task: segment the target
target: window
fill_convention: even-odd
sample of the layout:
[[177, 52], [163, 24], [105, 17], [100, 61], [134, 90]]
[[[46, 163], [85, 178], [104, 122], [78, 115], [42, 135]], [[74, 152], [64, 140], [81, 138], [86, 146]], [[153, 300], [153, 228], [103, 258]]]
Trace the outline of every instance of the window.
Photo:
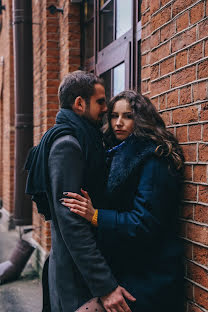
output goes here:
[[105, 80], [107, 99], [128, 88], [140, 89], [140, 45], [141, 35], [140, 8], [140, 0], [84, 0], [83, 7], [83, 15], [82, 48], [83, 54], [82, 63], [82, 67], [89, 71], [94, 72]]

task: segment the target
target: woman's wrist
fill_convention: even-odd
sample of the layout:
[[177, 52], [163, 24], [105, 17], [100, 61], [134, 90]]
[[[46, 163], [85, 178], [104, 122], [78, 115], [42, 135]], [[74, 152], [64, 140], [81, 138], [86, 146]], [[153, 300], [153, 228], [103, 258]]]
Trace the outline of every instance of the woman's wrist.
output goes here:
[[92, 225], [97, 226], [98, 226], [98, 209], [96, 209], [92, 218], [91, 223]]

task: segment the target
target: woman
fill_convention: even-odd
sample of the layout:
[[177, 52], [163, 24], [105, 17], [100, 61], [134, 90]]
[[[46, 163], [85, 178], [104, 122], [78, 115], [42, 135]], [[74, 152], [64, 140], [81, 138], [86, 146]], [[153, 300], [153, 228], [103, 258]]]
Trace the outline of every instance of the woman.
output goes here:
[[183, 157], [182, 152], [174, 136], [166, 130], [164, 123], [149, 99], [133, 91], [124, 91], [112, 99], [109, 106], [108, 117], [109, 127], [108, 131], [112, 140], [118, 144], [108, 152], [109, 173], [107, 187], [106, 209], [95, 209], [86, 191], [82, 190], [83, 196], [72, 193], [68, 193], [69, 198], [63, 198], [63, 204], [67, 206], [75, 213], [85, 218], [97, 227], [97, 243], [110, 266], [119, 284], [125, 288], [137, 299], [135, 303], [129, 303], [130, 308], [136, 312], [178, 312], [183, 310], [183, 279], [182, 248], [181, 243], [177, 237], [177, 218], [182, 188]]

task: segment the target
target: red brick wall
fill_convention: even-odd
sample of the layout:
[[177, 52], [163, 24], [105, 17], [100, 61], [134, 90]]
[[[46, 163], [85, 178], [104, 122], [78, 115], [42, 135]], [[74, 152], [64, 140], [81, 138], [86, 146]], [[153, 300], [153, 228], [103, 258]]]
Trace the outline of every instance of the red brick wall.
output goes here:
[[0, 168], [0, 175], [1, 173], [0, 181], [0, 196], [3, 200], [3, 206], [11, 213], [13, 212], [14, 204], [13, 200], [14, 198], [14, 129], [14, 82], [13, 59], [13, 43], [12, 20], [12, 1], [8, 0], [6, 6], [6, 10], [2, 14], [2, 29], [0, 33], [0, 80], [0, 92], [1, 90], [0, 99]]
[[[41, 1], [33, 0], [33, 23], [34, 69], [34, 145], [38, 144], [41, 137], [46, 130], [54, 124], [56, 114], [59, 108], [57, 94], [59, 83], [68, 72], [78, 69], [80, 65], [80, 6], [75, 4], [71, 4], [70, 1], [52, 1], [47, 0]], [[49, 223], [44, 221], [37, 213], [36, 207], [33, 208], [33, 224], [36, 229], [34, 232], [34, 238], [47, 252], [50, 248], [50, 244], [51, 240]], [[64, 10], [64, 14], [57, 13], [53, 15], [46, 9], [52, 4], [58, 7], [62, 7], [65, 2]]]
[[165, 0], [143, 0], [142, 5], [142, 92], [150, 97], [161, 114], [168, 127], [177, 137], [184, 151], [186, 162], [185, 198], [180, 217], [181, 227], [181, 235], [184, 239], [185, 249], [185, 269], [186, 293], [185, 312], [197, 312], [208, 311], [208, 1], [180, 0], [171, 1]]

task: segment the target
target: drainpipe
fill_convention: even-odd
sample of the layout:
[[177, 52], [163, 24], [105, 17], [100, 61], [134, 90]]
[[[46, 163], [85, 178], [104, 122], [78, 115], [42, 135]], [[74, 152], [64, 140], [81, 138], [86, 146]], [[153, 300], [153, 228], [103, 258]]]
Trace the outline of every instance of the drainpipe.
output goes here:
[[27, 153], [33, 144], [33, 65], [32, 42], [32, 0], [13, 0], [13, 31], [14, 53], [14, 70], [15, 92], [15, 190], [14, 197], [15, 201], [14, 216], [15, 224], [20, 226], [25, 225], [32, 225], [32, 204], [29, 196], [25, 195], [26, 173], [24, 169], [24, 165]]

